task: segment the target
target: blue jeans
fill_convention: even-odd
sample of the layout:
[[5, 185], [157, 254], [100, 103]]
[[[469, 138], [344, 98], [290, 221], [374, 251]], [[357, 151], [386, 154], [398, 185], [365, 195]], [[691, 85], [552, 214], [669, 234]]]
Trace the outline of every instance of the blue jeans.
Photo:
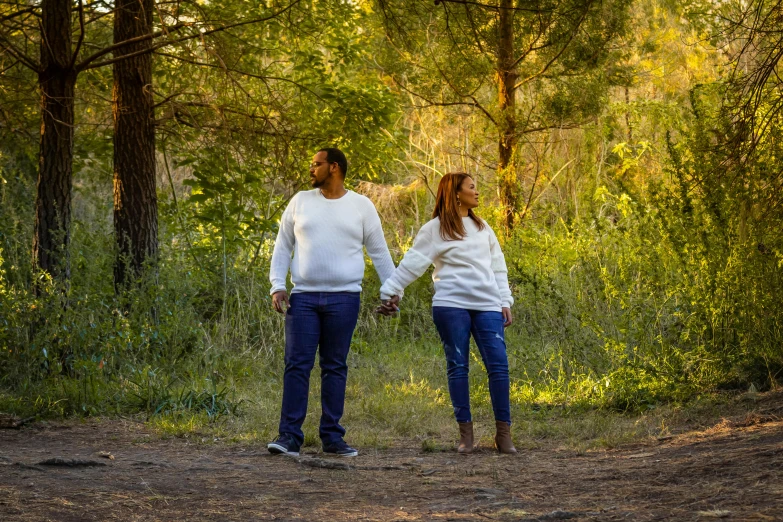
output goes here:
[[343, 415], [347, 373], [347, 357], [353, 332], [357, 322], [360, 304], [360, 294], [356, 292], [304, 292], [292, 294], [285, 319], [285, 365], [282, 406], [279, 432], [290, 434], [301, 447], [304, 437], [301, 427], [306, 417], [308, 400], [310, 375], [318, 351], [321, 374], [321, 397], [322, 413], [320, 421], [319, 435], [325, 445], [343, 440], [345, 429], [338, 423]]
[[470, 339], [471, 333], [477, 345], [488, 374], [490, 396], [496, 421], [503, 421], [511, 423], [509, 390], [510, 386], [502, 313], [493, 311], [481, 311], [438, 306], [432, 308], [433, 319], [444, 347], [447, 363], [448, 387], [456, 419], [459, 423], [471, 421], [469, 386], [468, 380]]

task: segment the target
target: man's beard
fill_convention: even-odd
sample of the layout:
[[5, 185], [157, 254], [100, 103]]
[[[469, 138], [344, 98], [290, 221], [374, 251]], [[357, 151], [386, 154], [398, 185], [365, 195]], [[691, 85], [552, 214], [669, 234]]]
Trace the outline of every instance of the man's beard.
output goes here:
[[320, 188], [325, 185], [326, 181], [331, 177], [329, 176], [319, 181], [314, 175], [312, 178], [311, 176], [311, 184], [313, 188]]

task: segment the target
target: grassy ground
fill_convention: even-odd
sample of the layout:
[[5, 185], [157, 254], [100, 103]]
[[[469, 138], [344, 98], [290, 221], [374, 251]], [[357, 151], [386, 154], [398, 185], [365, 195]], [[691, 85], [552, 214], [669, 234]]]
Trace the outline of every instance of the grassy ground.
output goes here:
[[[422, 449], [435, 452], [451, 449], [457, 436], [448, 393], [444, 359], [439, 344], [433, 339], [410, 345], [379, 344], [355, 346], [349, 357], [349, 374], [345, 415], [342, 423], [347, 429], [346, 439], [352, 444], [365, 448], [384, 449], [403, 439], [420, 444]], [[523, 400], [534, 393], [527, 384], [512, 378], [512, 430], [517, 446], [522, 449], [533, 449], [554, 444], [580, 451], [599, 448], [612, 448], [631, 442], [640, 442], [673, 434], [682, 430], [711, 425], [722, 417], [741, 413], [753, 399], [754, 393], [712, 393], [699, 396], [684, 404], [667, 404], [648, 408], [641, 412], [627, 413], [586, 405], [583, 401], [552, 403]], [[233, 382], [230, 400], [238, 404], [238, 415], [211, 417], [204, 413], [187, 412], [152, 416], [149, 422], [160, 434], [209, 440], [214, 438], [262, 443], [275, 438], [281, 400], [282, 358], [278, 353], [267, 357], [244, 360], [245, 367], [234, 366], [234, 374], [244, 376]], [[487, 386], [487, 376], [474, 348], [470, 374], [472, 410], [478, 438], [483, 445], [491, 446], [494, 433], [494, 424]], [[320, 447], [317, 435], [320, 412], [320, 375], [316, 364], [311, 379], [309, 410], [304, 427], [306, 447]]]
[[[270, 311], [269, 298], [249, 284], [209, 325], [180, 314], [159, 328], [171, 339], [184, 339], [164, 349], [143, 341], [146, 330], [132, 325], [101, 333], [94, 347], [87, 345], [72, 377], [57, 371], [43, 372], [38, 358], [23, 359], [8, 380], [16, 383], [11, 393], [0, 389], [0, 411], [23, 417], [56, 418], [66, 416], [139, 416], [163, 436], [193, 437], [207, 441], [216, 438], [263, 444], [276, 436], [282, 388], [284, 334], [282, 317]], [[570, 352], [552, 336], [533, 335], [522, 315], [506, 332], [511, 380], [512, 430], [517, 446], [523, 450], [556, 444], [579, 451], [616, 447], [625, 443], [666, 436], [682, 427], [699, 428], [743, 409], [738, 393], [696, 393], [684, 387], [665, 401], [623, 402], [634, 406], [623, 413], [612, 400], [611, 393], [649, 399], [648, 382], [640, 382], [630, 370], [626, 381], [599, 376], [582, 361], [591, 353], [578, 338], [571, 340]], [[372, 314], [374, 289], [368, 288], [349, 358], [349, 375], [344, 423], [348, 442], [360, 447], [384, 449], [403, 441], [433, 452], [453, 448], [457, 432], [448, 395], [444, 356], [431, 320], [426, 281], [406, 294], [403, 313], [391, 321]], [[473, 346], [470, 377], [473, 417], [480, 443], [490, 447], [494, 426], [486, 375], [477, 350]], [[309, 412], [304, 428], [307, 447], [318, 448], [317, 428], [320, 411], [319, 371], [316, 365], [311, 379]], [[102, 346], [113, 338], [113, 351]], [[180, 331], [189, 327], [194, 333], [183, 336]]]

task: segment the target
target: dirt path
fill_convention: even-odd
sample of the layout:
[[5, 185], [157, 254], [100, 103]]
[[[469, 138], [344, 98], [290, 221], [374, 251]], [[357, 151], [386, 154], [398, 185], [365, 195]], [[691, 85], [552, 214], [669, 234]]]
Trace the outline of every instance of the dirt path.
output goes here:
[[[599, 520], [783, 520], [783, 420], [777, 415], [750, 414], [742, 420], [726, 421], [708, 430], [691, 432], [652, 443], [615, 450], [580, 453], [562, 450], [533, 450], [514, 457], [496, 455], [487, 449], [466, 458], [455, 453], [422, 453], [413, 441], [404, 447], [380, 451], [368, 450], [356, 459], [321, 458], [317, 453], [297, 459], [270, 456], [260, 448], [222, 444], [194, 444], [182, 439], [161, 440], [149, 434], [143, 425], [120, 421], [100, 421], [32, 426], [21, 430], [0, 430], [0, 521], [153, 520]], [[41, 464], [55, 458], [72, 459], [59, 465]], [[111, 452], [113, 460], [100, 456], [99, 452]]]

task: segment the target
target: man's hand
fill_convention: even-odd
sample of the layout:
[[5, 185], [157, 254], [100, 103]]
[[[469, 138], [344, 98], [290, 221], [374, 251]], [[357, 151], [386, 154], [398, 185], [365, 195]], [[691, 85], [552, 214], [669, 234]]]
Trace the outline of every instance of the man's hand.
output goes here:
[[273, 305], [275, 310], [280, 313], [284, 313], [290, 305], [287, 292], [284, 290], [276, 292], [272, 295], [272, 299]]
[[382, 301], [380, 306], [376, 308], [375, 312], [387, 316], [391, 316], [400, 310], [399, 309], [398, 304], [400, 300], [399, 296], [395, 295], [388, 300]]
[[502, 314], [504, 321], [504, 325], [503, 323], [504, 328], [509, 326], [512, 324], [513, 320], [511, 309], [503, 306], [502, 310]]

